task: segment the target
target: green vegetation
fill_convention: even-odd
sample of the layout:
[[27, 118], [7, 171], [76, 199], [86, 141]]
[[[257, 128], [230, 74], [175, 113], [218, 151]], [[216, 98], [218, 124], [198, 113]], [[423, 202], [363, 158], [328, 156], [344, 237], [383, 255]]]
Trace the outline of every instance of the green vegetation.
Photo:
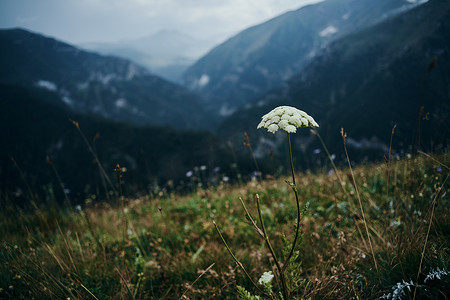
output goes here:
[[[239, 198], [243, 199], [251, 215], [256, 216], [255, 194], [260, 196], [262, 216], [276, 255], [282, 258], [293, 234], [296, 215], [296, 206], [291, 187], [281, 178], [231, 186], [225, 183], [206, 189], [199, 189], [184, 197], [174, 193], [165, 193], [133, 199], [121, 198], [114, 204], [86, 202], [81, 208], [35, 206], [33, 211], [24, 211], [5, 204], [0, 215], [1, 246], [0, 251], [0, 298], [77, 299], [208, 299], [236, 298], [238, 294], [242, 296], [260, 295], [228, 254], [213, 225], [215, 220], [228, 244], [255, 282], [267, 271], [276, 272], [276, 267], [265, 244], [246, 217]], [[309, 299], [375, 299], [383, 296], [390, 300], [395, 292], [403, 298], [430, 299], [446, 299], [450, 293], [450, 278], [448, 269], [450, 261], [450, 210], [448, 182], [450, 155], [432, 156], [419, 153], [418, 157], [355, 168], [353, 178], [349, 169], [341, 169], [334, 173], [297, 174], [297, 189], [304, 213], [301, 223], [301, 242], [296, 249], [286, 274], [291, 297]], [[368, 244], [357, 196], [358, 189], [373, 246], [373, 256]], [[270, 288], [279, 293], [279, 279], [274, 277]]]

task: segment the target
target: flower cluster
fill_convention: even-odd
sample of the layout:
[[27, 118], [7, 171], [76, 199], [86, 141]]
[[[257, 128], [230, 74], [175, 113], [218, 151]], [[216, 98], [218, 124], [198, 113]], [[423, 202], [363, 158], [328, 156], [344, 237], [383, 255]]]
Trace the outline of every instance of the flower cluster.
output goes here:
[[318, 123], [310, 116], [305, 112], [293, 107], [289, 106], [279, 106], [268, 113], [262, 117], [262, 120], [256, 128], [267, 128], [269, 132], [275, 133], [278, 129], [282, 129], [289, 133], [295, 133], [297, 128], [306, 127], [319, 127]]
[[264, 272], [258, 282], [261, 284], [269, 284], [272, 280], [274, 276], [271, 271], [268, 271]]

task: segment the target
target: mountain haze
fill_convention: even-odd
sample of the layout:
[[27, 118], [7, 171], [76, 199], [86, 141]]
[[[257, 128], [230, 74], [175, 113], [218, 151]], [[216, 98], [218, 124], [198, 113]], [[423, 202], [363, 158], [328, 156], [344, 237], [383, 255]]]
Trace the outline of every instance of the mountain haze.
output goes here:
[[87, 49], [109, 55], [114, 55], [126, 58], [146, 67], [153, 73], [175, 82], [179, 81], [182, 74], [186, 69], [215, 45], [214, 39], [200, 39], [172, 30], [161, 30], [154, 34], [140, 38], [119, 41], [112, 43], [89, 43], [81, 44], [80, 46]]

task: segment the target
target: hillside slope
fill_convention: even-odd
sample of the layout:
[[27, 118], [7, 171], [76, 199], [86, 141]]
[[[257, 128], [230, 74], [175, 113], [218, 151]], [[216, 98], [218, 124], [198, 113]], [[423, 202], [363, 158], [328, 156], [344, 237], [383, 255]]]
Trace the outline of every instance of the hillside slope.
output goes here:
[[[356, 150], [366, 153], [368, 149], [374, 150], [378, 157], [388, 151], [390, 134], [393, 126], [397, 126], [393, 142], [394, 149], [401, 151], [409, 151], [410, 147], [422, 147], [436, 152], [448, 146], [450, 135], [448, 126], [450, 118], [450, 35], [450, 2], [435, 0], [373, 27], [335, 41], [302, 72], [290, 80], [287, 87], [280, 87], [258, 100], [251, 103], [224, 121], [220, 128], [221, 134], [229, 137], [234, 134], [241, 135], [243, 131], [248, 131], [252, 135], [272, 139], [273, 135], [264, 133], [256, 128], [261, 116], [279, 105], [292, 105], [304, 110], [314, 117], [321, 126], [319, 130], [332, 152], [342, 153], [342, 144], [339, 132], [342, 127], [350, 134], [349, 145]], [[318, 141], [309, 136], [298, 140], [302, 148], [318, 147]]]

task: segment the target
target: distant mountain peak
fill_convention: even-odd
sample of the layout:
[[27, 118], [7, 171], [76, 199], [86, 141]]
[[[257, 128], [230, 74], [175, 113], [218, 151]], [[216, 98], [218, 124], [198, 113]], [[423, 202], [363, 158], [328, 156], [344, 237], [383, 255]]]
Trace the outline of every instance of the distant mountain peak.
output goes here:
[[182, 73], [190, 65], [214, 46], [216, 42], [214, 39], [201, 39], [191, 36], [190, 34], [170, 29], [163, 29], [158, 32], [137, 38], [128, 39], [112, 43], [91, 43], [80, 45], [84, 48], [99, 52], [105, 54], [111, 54], [129, 59], [138, 63], [146, 67], [156, 74], [172, 81], [177, 82]]

